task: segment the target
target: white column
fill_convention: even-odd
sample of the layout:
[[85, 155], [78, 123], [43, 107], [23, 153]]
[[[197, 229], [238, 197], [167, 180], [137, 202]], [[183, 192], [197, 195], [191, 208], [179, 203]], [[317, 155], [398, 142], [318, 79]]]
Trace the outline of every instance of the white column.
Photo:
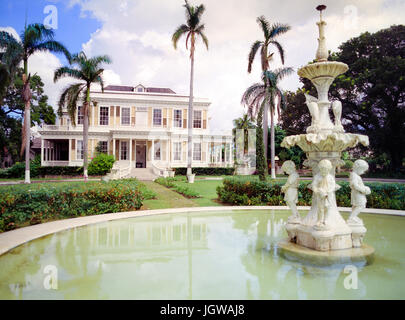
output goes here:
[[132, 168], [132, 138], [130, 138], [129, 141], [129, 160], [130, 168]]
[[44, 156], [44, 140], [45, 139], [41, 138], [41, 166], [43, 166]]
[[113, 155], [115, 160], [116, 158], [116, 148], [115, 143], [116, 145], [116, 140], [117, 139], [113, 138]]
[[170, 141], [168, 138], [165, 143], [166, 143], [166, 160], [169, 164], [169, 167], [171, 162], [170, 159], [171, 161], [170, 156], [169, 149], [170, 145]]
[[155, 153], [154, 146], [154, 141], [156, 140], [152, 139], [152, 143], [151, 152], [152, 152], [151, 159], [152, 163], [154, 160]]

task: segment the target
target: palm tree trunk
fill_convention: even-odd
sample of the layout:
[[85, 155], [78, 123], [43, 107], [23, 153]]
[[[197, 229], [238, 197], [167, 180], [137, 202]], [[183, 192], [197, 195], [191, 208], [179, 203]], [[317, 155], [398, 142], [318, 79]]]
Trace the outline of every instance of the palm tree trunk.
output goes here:
[[90, 103], [90, 87], [88, 84], [86, 91], [86, 101], [84, 105], [83, 111], [84, 115], [83, 120], [83, 160], [84, 180], [87, 181], [88, 179], [88, 128], [89, 126], [88, 111]]
[[264, 107], [263, 120], [263, 136], [264, 150], [264, 154], [266, 166], [266, 172], [268, 172], [268, 120], [269, 106], [267, 102], [266, 102]]
[[192, 145], [193, 141], [192, 137], [193, 125], [193, 89], [194, 67], [194, 49], [192, 45], [191, 52], [191, 62], [190, 83], [190, 93], [189, 98], [188, 119], [188, 157], [187, 172], [187, 176], [191, 175], [192, 173]]
[[275, 113], [271, 112], [271, 152], [271, 178], [274, 179], [276, 178], [275, 169], [275, 137], [274, 118], [274, 114]]
[[[25, 183], [30, 184], [30, 127], [31, 123], [30, 114], [30, 101], [31, 97], [30, 90], [30, 86], [28, 76], [28, 61], [24, 59], [24, 80], [23, 78], [24, 84], [23, 88], [24, 92], [23, 95], [25, 106], [24, 114], [25, 134]], [[24, 138], [23, 141], [24, 144]]]

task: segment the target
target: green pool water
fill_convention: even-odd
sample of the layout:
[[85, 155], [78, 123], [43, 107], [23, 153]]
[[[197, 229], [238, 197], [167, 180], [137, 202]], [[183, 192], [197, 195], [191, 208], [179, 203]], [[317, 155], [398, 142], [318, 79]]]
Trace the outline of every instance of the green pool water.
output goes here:
[[[346, 289], [344, 283], [349, 274], [344, 272], [345, 265], [319, 267], [288, 261], [279, 256], [277, 242], [286, 237], [283, 225], [289, 212], [264, 210], [183, 213], [125, 219], [91, 225], [53, 234], [17, 247], [0, 257], [0, 299], [7, 299], [405, 299], [405, 217], [368, 214], [361, 215], [368, 230], [364, 241], [376, 249], [374, 264], [368, 265], [357, 264], [358, 275], [357, 289]], [[57, 289], [46, 289], [45, 285], [49, 283], [50, 270], [55, 271]]]

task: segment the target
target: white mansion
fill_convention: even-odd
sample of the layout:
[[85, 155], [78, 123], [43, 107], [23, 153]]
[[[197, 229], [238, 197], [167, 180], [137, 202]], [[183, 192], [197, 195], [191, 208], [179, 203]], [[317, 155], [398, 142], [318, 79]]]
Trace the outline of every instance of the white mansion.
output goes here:
[[[88, 146], [89, 162], [98, 144], [104, 151], [116, 157], [118, 167], [130, 170], [134, 168], [148, 168], [156, 174], [162, 174], [162, 170], [187, 166], [187, 137], [188, 131], [187, 114], [189, 97], [180, 95], [167, 88], [152, 88], [139, 85], [134, 87], [128, 86], [107, 86], [104, 91], [92, 91], [89, 118], [89, 139]], [[76, 126], [72, 125], [66, 109], [57, 125], [43, 125], [39, 132], [42, 138], [41, 153], [41, 165], [46, 166], [83, 166], [83, 117], [81, 111], [79, 106], [76, 117]], [[194, 98], [193, 131], [193, 167], [219, 166], [224, 167], [233, 165], [232, 148], [232, 135], [211, 135], [209, 127], [208, 114], [209, 100], [202, 98]]]

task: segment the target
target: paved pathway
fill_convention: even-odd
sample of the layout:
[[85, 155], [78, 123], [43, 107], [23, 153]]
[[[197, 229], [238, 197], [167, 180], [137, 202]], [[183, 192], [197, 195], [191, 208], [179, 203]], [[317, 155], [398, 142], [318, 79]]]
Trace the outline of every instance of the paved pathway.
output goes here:
[[142, 181], [142, 183], [146, 185], [147, 188], [157, 193], [157, 198], [155, 199], [145, 200], [143, 205], [140, 209], [154, 209], [171, 208], [192, 207], [196, 207], [199, 205], [191, 200], [186, 198], [180, 194], [152, 181]]

